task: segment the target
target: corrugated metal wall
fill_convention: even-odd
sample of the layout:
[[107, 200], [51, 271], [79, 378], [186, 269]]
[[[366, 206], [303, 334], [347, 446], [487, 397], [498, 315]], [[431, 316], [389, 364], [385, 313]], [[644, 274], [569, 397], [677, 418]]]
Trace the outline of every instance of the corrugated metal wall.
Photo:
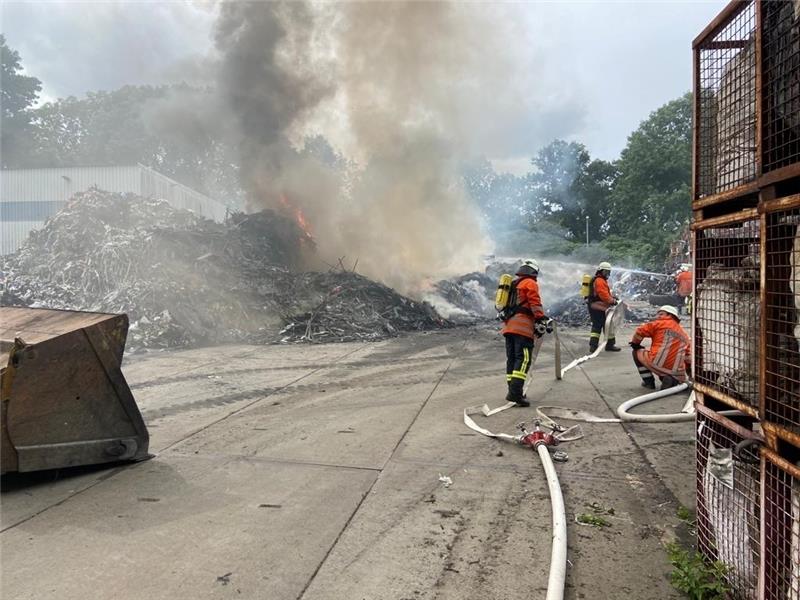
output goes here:
[[175, 207], [191, 210], [210, 219], [221, 221], [226, 217], [226, 207], [220, 203], [142, 165], [129, 166], [44, 168], [38, 169], [17, 169], [0, 171], [0, 254], [14, 253], [32, 230], [41, 227], [47, 218], [58, 211], [76, 193], [95, 187], [113, 192], [129, 192], [148, 197], [162, 198]]
[[220, 203], [141, 164], [141, 189], [139, 193], [143, 196], [165, 199], [174, 207], [190, 210], [196, 213], [217, 221], [223, 221], [226, 215], [226, 207]]

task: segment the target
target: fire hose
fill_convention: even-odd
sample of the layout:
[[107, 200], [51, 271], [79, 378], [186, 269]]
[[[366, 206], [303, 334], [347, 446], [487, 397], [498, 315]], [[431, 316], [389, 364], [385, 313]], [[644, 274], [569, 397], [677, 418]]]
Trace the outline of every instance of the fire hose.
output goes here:
[[[551, 503], [553, 537], [546, 600], [563, 600], [566, 572], [567, 546], [566, 518], [563, 497], [553, 460], [562, 462], [567, 460], [567, 454], [554, 449], [560, 442], [573, 441], [584, 437], [579, 424], [565, 429], [556, 422], [556, 418], [598, 423], [642, 422], [649, 423], [659, 423], [691, 421], [695, 415], [693, 391], [689, 396], [680, 412], [667, 414], [636, 414], [629, 412], [636, 407], [649, 402], [677, 394], [691, 388], [691, 383], [686, 382], [670, 388], [637, 396], [622, 403], [616, 410], [617, 418], [598, 417], [585, 411], [555, 406], [537, 406], [537, 417], [533, 432], [528, 432], [523, 422], [518, 425], [522, 434], [514, 435], [493, 432], [477, 425], [471, 416], [479, 413], [488, 417], [515, 406], [512, 401], [492, 410], [486, 404], [464, 409], [463, 421], [470, 429], [486, 436], [530, 447], [537, 450], [547, 480]], [[560, 342], [555, 321], [550, 322], [555, 340], [555, 363], [556, 379], [562, 379], [566, 371], [597, 356], [603, 347], [604, 343], [615, 331], [622, 313], [617, 313], [615, 306], [607, 311], [603, 338], [596, 351], [573, 361], [564, 368], [560, 369]], [[543, 336], [536, 340], [528, 379], [523, 387], [526, 392], [531, 381], [530, 375], [543, 343]], [[541, 423], [552, 430], [549, 434], [540, 430]], [[724, 411], [726, 415], [740, 414], [738, 410]]]
[[[594, 423], [617, 423], [628, 422], [651, 423], [671, 423], [693, 421], [695, 417], [694, 398], [694, 392], [690, 394], [681, 410], [675, 413], [651, 414], [630, 413], [632, 409], [643, 404], [677, 394], [691, 388], [691, 383], [687, 382], [670, 388], [634, 397], [622, 403], [616, 410], [617, 418], [609, 417], [599, 417], [585, 411], [559, 406], [541, 406], [536, 409], [538, 418], [547, 426], [557, 425], [556, 419], [561, 419]], [[726, 410], [719, 413], [728, 416], [742, 415], [739, 410]]]
[[[553, 460], [564, 461], [568, 458], [566, 454], [553, 449], [561, 442], [578, 440], [584, 436], [579, 424], [566, 429], [560, 426], [554, 419], [558, 417], [589, 422], [618, 423], [624, 421], [635, 422], [670, 422], [690, 420], [694, 418], [693, 394], [689, 398], [680, 413], [665, 415], [650, 415], [630, 414], [630, 409], [645, 403], [679, 393], [689, 388], [691, 384], [685, 383], [668, 389], [635, 397], [623, 403], [617, 410], [618, 418], [601, 418], [584, 411], [552, 406], [538, 407], [534, 431], [528, 432], [523, 422], [517, 426], [522, 434], [514, 435], [493, 432], [477, 425], [471, 416], [480, 413], [487, 418], [516, 405], [512, 401], [492, 410], [486, 404], [464, 409], [463, 422], [472, 430], [486, 436], [530, 447], [537, 450], [547, 480], [551, 503], [553, 537], [546, 600], [563, 600], [566, 573], [567, 545], [566, 518], [563, 497]], [[554, 334], [556, 351], [555, 360], [556, 379], [561, 379], [569, 369], [598, 355], [602, 345], [592, 354], [574, 361], [564, 369], [560, 369], [560, 344], [556, 323], [551, 320], [550, 325]], [[543, 336], [536, 339], [528, 379], [523, 387], [526, 392], [531, 381], [530, 374], [544, 342]], [[607, 312], [605, 332], [613, 334], [617, 324], [616, 310], [612, 308]], [[542, 432], [540, 426], [542, 422], [551, 429], [550, 433]]]
[[562, 379], [565, 373], [576, 366], [594, 358], [602, 351], [609, 337], [614, 337], [617, 329], [624, 315], [624, 310], [616, 310], [624, 305], [621, 304], [607, 308], [602, 338], [599, 342], [597, 349], [590, 354], [575, 359], [560, 371], [560, 375], [556, 379]]
[[[686, 402], [679, 412], [666, 414], [646, 414], [632, 413], [631, 410], [640, 405], [677, 394], [691, 388], [691, 383], [682, 383], [674, 387], [637, 396], [622, 403], [616, 410], [617, 418], [598, 417], [589, 413], [569, 408], [552, 406], [542, 406], [537, 408], [537, 413], [544, 422], [552, 424], [556, 423], [550, 417], [600, 423], [639, 422], [652, 423], [662, 423], [692, 421], [695, 417], [694, 402], [694, 393], [690, 394]], [[556, 379], [562, 379], [565, 373], [576, 366], [594, 358], [601, 352], [608, 338], [614, 337], [625, 311], [617, 309], [623, 305], [619, 304], [607, 309], [603, 335], [597, 349], [591, 354], [576, 359], [560, 370], [560, 340], [554, 326], [556, 353]], [[534, 349], [534, 361], [541, 346], [540, 342]], [[525, 391], [531, 382], [530, 376], [525, 385]], [[725, 411], [729, 414], [739, 414], [738, 411]]]
[[464, 410], [464, 423], [471, 429], [486, 436], [512, 442], [535, 449], [539, 456], [547, 481], [551, 502], [552, 524], [553, 529], [550, 566], [546, 600], [563, 600], [566, 573], [567, 555], [567, 540], [566, 517], [563, 497], [553, 460], [561, 462], [568, 460], [567, 454], [554, 449], [560, 442], [579, 440], [583, 435], [579, 425], [564, 429], [553, 422], [550, 432], [541, 431], [541, 420], [535, 420], [533, 431], [529, 431], [523, 422], [518, 425], [521, 433], [517, 435], [494, 433], [477, 425], [471, 416], [478, 413], [488, 416], [500, 411], [490, 410], [486, 404], [479, 407], [472, 407]]

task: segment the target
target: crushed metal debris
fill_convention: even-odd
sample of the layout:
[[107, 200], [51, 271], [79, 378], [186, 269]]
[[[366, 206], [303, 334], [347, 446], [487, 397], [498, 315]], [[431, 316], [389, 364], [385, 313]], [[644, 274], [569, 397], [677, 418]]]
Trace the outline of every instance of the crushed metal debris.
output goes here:
[[131, 320], [127, 351], [239, 342], [274, 343], [375, 340], [394, 336], [406, 331], [433, 329], [452, 326], [427, 303], [414, 301], [385, 286], [353, 272], [295, 273], [305, 253], [314, 251], [313, 241], [290, 219], [269, 210], [253, 214], [234, 213], [223, 225], [175, 208], [165, 201], [92, 189], [75, 195], [65, 208], [46, 222], [44, 228], [33, 232], [17, 253], [0, 258], [0, 304], [129, 314]]

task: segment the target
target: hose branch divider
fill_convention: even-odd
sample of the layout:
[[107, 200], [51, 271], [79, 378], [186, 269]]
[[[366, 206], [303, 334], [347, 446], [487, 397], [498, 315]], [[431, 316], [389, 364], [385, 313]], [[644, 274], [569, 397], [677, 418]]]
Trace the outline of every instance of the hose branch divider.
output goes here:
[[553, 460], [566, 460], [566, 454], [553, 450], [561, 442], [577, 440], [584, 436], [579, 425], [564, 429], [553, 422], [550, 432], [542, 431], [540, 419], [535, 420], [534, 431], [528, 431], [525, 424], [521, 423], [517, 426], [521, 433], [517, 435], [492, 432], [476, 424], [471, 415], [481, 414], [487, 417], [515, 405], [510, 403], [492, 411], [486, 404], [464, 409], [463, 422], [471, 429], [486, 436], [527, 446], [536, 450], [546, 476], [551, 502], [552, 524], [553, 528], [550, 567], [546, 600], [563, 600], [567, 561], [567, 540], [566, 517], [563, 496]]

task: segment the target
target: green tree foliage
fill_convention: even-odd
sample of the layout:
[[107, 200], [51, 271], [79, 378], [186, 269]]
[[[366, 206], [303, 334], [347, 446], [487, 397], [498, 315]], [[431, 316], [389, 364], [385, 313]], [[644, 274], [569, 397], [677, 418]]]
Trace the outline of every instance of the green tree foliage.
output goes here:
[[8, 47], [4, 36], [0, 34], [0, 59], [2, 70], [0, 74], [0, 88], [2, 92], [2, 111], [0, 117], [0, 153], [3, 167], [21, 166], [28, 160], [31, 152], [30, 143], [32, 131], [31, 120], [31, 108], [35, 103], [41, 90], [41, 82], [36, 78], [22, 74], [21, 56], [16, 51]]
[[524, 217], [530, 209], [527, 201], [530, 196], [525, 178], [516, 176], [508, 173], [498, 174], [486, 158], [482, 157], [466, 165], [463, 169], [463, 178], [466, 189], [475, 202], [485, 220], [494, 227], [504, 230], [524, 228], [525, 221]]
[[610, 197], [610, 211], [608, 225], [608, 235], [633, 244], [640, 255], [646, 254], [648, 266], [659, 266], [667, 252], [669, 244], [678, 234], [691, 215], [691, 150], [692, 110], [691, 93], [668, 103], [655, 111], [629, 136], [627, 145], [617, 163], [619, 174]]
[[200, 109], [205, 101], [212, 102], [213, 95], [207, 90], [180, 86], [127, 86], [111, 92], [90, 92], [83, 98], [68, 97], [44, 105], [32, 112], [32, 123], [36, 126], [32, 133], [33, 153], [29, 166], [128, 165], [142, 163], [191, 187], [223, 199], [238, 188], [234, 153], [231, 145], [219, 135], [219, 124], [203, 117], [204, 111]]
[[[525, 219], [530, 229], [524, 234], [518, 229], [493, 236], [506, 250], [510, 239], [514, 247], [537, 248], [562, 254], [580, 254], [583, 258], [601, 256], [610, 260], [658, 269], [662, 268], [671, 242], [679, 237], [690, 217], [691, 147], [692, 106], [690, 93], [655, 110], [628, 138], [628, 142], [619, 159], [613, 163], [593, 158], [581, 143], [555, 140], [540, 150], [531, 161], [533, 169], [526, 177], [496, 175], [487, 160], [467, 178], [467, 186], [484, 211], [503, 216], [504, 221]], [[589, 219], [590, 248], [584, 248], [587, 215]]]
[[530, 223], [535, 231], [541, 230], [543, 221], [561, 226], [567, 239], [578, 242], [585, 241], [587, 218], [588, 220], [590, 241], [597, 241], [605, 230], [608, 217], [609, 196], [617, 176], [617, 170], [613, 164], [602, 160], [592, 160], [584, 144], [555, 140], [541, 150], [531, 161], [536, 170], [530, 177], [536, 201], [542, 210]]

